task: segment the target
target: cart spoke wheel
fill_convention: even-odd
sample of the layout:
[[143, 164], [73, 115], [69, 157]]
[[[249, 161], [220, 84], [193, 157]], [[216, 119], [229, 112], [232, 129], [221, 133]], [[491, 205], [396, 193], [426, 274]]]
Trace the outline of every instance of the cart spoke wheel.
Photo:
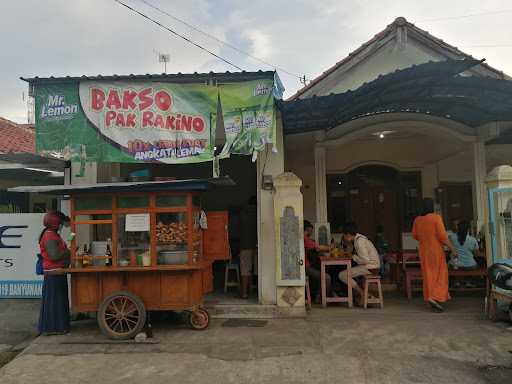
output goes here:
[[199, 330], [203, 330], [207, 328], [209, 324], [209, 312], [204, 309], [201, 308], [190, 312], [189, 322], [191, 327], [194, 329]]
[[133, 338], [136, 334], [140, 332], [144, 325], [146, 320], [146, 312], [142, 301], [136, 296], [129, 292], [115, 292], [105, 298], [98, 311], [98, 322], [101, 329], [106, 336], [115, 339], [126, 339]]

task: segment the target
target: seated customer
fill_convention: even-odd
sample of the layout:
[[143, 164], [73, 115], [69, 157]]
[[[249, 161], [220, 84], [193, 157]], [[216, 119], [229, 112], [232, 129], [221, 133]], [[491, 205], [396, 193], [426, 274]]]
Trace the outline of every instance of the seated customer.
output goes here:
[[[305, 259], [305, 270], [306, 274], [309, 278], [311, 283], [314, 287], [319, 288], [320, 286], [321, 275], [318, 257], [318, 252], [330, 252], [330, 246], [319, 245], [311, 238], [313, 233], [313, 225], [308, 221], [304, 219], [304, 237]], [[331, 277], [326, 273], [326, 293], [329, 297], [332, 293], [331, 286]], [[319, 303], [320, 295], [319, 289], [315, 301]]]
[[[354, 279], [356, 277], [372, 274], [374, 272], [378, 272], [380, 265], [380, 257], [375, 247], [368, 238], [358, 233], [355, 223], [347, 223], [344, 227], [343, 231], [344, 241], [348, 243], [352, 243], [354, 248], [353, 260], [356, 265], [351, 268], [352, 277], [351, 286], [359, 296], [360, 301], [363, 297], [363, 290]], [[339, 273], [339, 277], [341, 281], [348, 285], [347, 269]]]
[[449, 238], [457, 252], [457, 257], [450, 260], [449, 265], [450, 267], [458, 269], [466, 269], [470, 270], [477, 269], [478, 265], [474, 257], [479, 248], [477, 239], [469, 234], [469, 222], [464, 220], [459, 222], [457, 228], [457, 233], [453, 233], [449, 234]]

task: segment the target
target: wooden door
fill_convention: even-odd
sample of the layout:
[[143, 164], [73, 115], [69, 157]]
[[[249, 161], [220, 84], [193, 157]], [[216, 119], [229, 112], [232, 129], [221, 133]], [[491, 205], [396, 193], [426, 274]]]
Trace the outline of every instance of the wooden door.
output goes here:
[[203, 238], [203, 254], [205, 259], [210, 261], [223, 260], [230, 260], [230, 252], [228, 234], [228, 211], [211, 211], [207, 213], [207, 217], [208, 229], [204, 231]]
[[390, 250], [396, 250], [400, 249], [400, 229], [399, 214], [397, 200], [397, 193], [393, 189], [382, 187], [375, 187], [373, 191], [375, 223], [375, 235], [377, 232], [377, 228], [379, 225], [383, 227], [384, 231], [384, 236], [388, 243]]
[[473, 219], [473, 209], [472, 184], [446, 184], [441, 186], [442, 191], [442, 209], [445, 222], [445, 225], [450, 226], [453, 220], [466, 220], [471, 222]]
[[367, 185], [361, 185], [361, 186], [349, 189], [349, 198], [350, 214], [351, 220], [357, 224], [358, 230], [360, 233], [374, 239], [375, 234], [375, 225], [374, 202], [372, 190]]
[[376, 237], [377, 232], [377, 228], [380, 224], [384, 229], [385, 237], [389, 244], [391, 250], [396, 250], [400, 249], [400, 218], [398, 206], [397, 192], [391, 188], [376, 186], [361, 185], [357, 188], [353, 188], [349, 190], [350, 217], [357, 225], [358, 231], [366, 236], [373, 241]]

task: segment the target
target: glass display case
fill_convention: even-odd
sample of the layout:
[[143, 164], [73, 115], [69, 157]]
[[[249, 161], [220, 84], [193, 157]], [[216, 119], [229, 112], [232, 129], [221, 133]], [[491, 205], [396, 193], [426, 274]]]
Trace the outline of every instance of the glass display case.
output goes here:
[[149, 192], [134, 194], [127, 193], [87, 195], [76, 195], [71, 198], [71, 227], [76, 236], [72, 242], [72, 267], [77, 268], [106, 267], [151, 267], [193, 264], [202, 260], [202, 236], [200, 198], [198, 194], [193, 192]]

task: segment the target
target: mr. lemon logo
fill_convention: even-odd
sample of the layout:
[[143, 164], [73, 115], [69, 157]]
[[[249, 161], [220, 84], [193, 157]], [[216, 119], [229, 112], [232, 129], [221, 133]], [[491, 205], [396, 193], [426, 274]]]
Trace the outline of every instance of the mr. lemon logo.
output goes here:
[[68, 104], [66, 103], [64, 95], [48, 95], [48, 98], [45, 104], [43, 104], [40, 115], [41, 119], [52, 120], [62, 120], [71, 119], [78, 111], [78, 104]]

